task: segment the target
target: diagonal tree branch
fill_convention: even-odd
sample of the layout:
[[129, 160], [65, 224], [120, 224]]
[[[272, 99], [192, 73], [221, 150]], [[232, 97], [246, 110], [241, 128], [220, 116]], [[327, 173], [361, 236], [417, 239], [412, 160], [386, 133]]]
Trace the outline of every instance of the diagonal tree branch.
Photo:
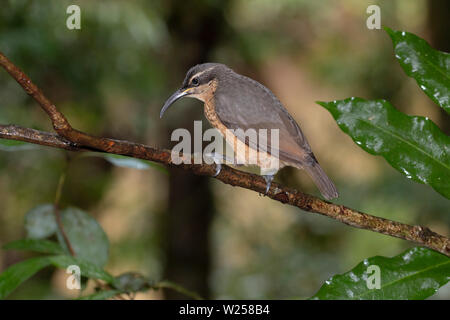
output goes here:
[[[190, 164], [174, 165], [171, 161], [171, 155], [170, 151], [132, 142], [92, 136], [73, 128], [63, 114], [56, 107], [29, 78], [0, 52], [0, 64], [42, 108], [50, 117], [56, 134], [36, 130], [12, 125], [0, 125], [0, 138], [23, 141], [73, 151], [93, 150], [153, 161], [169, 166], [175, 166], [192, 172], [198, 175], [205, 175], [213, 177], [215, 172], [215, 165], [202, 164], [198, 165]], [[320, 214], [357, 228], [369, 230], [413, 242], [450, 256], [450, 239], [442, 235], [437, 234], [426, 227], [409, 225], [360, 212], [344, 206], [331, 203], [273, 182], [267, 196], [274, 200], [297, 207], [303, 210]], [[237, 170], [224, 165], [219, 175], [215, 178], [227, 184], [259, 192], [264, 194], [266, 184], [264, 179], [257, 175]]]

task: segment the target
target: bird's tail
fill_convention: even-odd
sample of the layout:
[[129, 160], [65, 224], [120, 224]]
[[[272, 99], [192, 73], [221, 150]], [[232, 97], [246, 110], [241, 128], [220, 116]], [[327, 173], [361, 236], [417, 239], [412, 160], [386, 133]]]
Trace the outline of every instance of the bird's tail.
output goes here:
[[330, 200], [338, 197], [339, 195], [335, 186], [317, 162], [310, 166], [304, 166], [304, 168], [308, 174], [313, 180], [318, 188], [325, 199]]

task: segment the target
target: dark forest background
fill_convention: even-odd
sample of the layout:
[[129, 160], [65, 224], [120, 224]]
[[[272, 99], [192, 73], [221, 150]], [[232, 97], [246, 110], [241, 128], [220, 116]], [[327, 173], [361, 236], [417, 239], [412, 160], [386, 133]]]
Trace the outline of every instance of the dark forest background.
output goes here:
[[[4, 1], [0, 10], [0, 50], [27, 73], [59, 107], [75, 127], [90, 133], [171, 148], [170, 133], [175, 128], [193, 126], [193, 120], [204, 120], [201, 102], [183, 99], [160, 121], [159, 111], [166, 98], [180, 85], [189, 66], [208, 61], [221, 62], [271, 88], [301, 125], [320, 162], [336, 183], [341, 195], [337, 202], [375, 215], [412, 224], [423, 224], [442, 234], [449, 234], [449, 202], [427, 186], [408, 181], [381, 158], [368, 155], [342, 133], [329, 113], [314, 102], [358, 96], [370, 99], [385, 98], [405, 113], [428, 116], [448, 134], [450, 130], [448, 119], [403, 72], [392, 54], [392, 43], [385, 31], [366, 29], [366, 7], [375, 3], [381, 7], [382, 25], [415, 33], [440, 50], [450, 51], [449, 22], [450, 2], [445, 0], [345, 1], [244, 0], [148, 1]], [[308, 214], [259, 196], [255, 192], [231, 187], [214, 180], [171, 169], [169, 175], [154, 169], [144, 171], [116, 167], [99, 158], [85, 158], [72, 163], [62, 195], [61, 206], [78, 206], [94, 216], [106, 231], [111, 243], [110, 258], [106, 269], [115, 274], [134, 270], [155, 279], [169, 279], [207, 298], [302, 298], [312, 296], [328, 277], [348, 270], [365, 258], [376, 255], [393, 256], [411, 245], [407, 242], [346, 226], [321, 216]], [[19, 152], [0, 151], [0, 245], [24, 237], [23, 218], [26, 212], [40, 203], [52, 202], [59, 176], [65, 164], [65, 152], [43, 148]], [[0, 71], [0, 121], [45, 130], [52, 130], [48, 118], [5, 71]], [[65, 288], [65, 271], [45, 268], [10, 297], [43, 299], [69, 297], [74, 293]], [[315, 194], [319, 193], [304, 172], [286, 168], [275, 178], [288, 185]], [[71, 3], [81, 6], [81, 30], [68, 30], [66, 9]], [[0, 271], [25, 257], [26, 253], [0, 250]], [[136, 298], [180, 298], [176, 291], [140, 293]], [[441, 289], [436, 298], [450, 298], [449, 285]]]

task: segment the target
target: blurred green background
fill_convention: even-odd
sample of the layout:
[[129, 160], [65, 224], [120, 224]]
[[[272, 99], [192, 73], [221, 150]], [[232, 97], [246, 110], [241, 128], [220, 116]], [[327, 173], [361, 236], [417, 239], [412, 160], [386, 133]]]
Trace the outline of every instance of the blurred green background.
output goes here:
[[[384, 159], [367, 154], [339, 129], [329, 113], [314, 102], [358, 96], [370, 99], [385, 98], [404, 113], [428, 116], [448, 134], [450, 125], [444, 113], [427, 98], [414, 81], [406, 76], [394, 57], [391, 40], [383, 30], [368, 30], [366, 8], [373, 3], [381, 6], [382, 25], [415, 33], [439, 50], [450, 51], [449, 22], [449, 0], [341, 1], [271, 0], [121, 1], [2, 1], [0, 13], [0, 50], [26, 72], [67, 117], [74, 127], [93, 134], [134, 141], [165, 148], [171, 148], [170, 133], [175, 128], [192, 126], [192, 120], [204, 120], [201, 102], [188, 100], [180, 102], [160, 121], [159, 111], [166, 98], [180, 85], [187, 69], [194, 64], [210, 61], [220, 62], [265, 84], [277, 95], [301, 126], [324, 169], [336, 183], [341, 195], [337, 202], [379, 216], [411, 224], [423, 224], [444, 235], [450, 235], [450, 203], [428, 186], [409, 181], [387, 164]], [[313, 295], [330, 276], [347, 271], [365, 258], [377, 255], [392, 256], [411, 246], [408, 242], [349, 227], [321, 216], [302, 212], [260, 196], [256, 192], [231, 187], [214, 180], [171, 169], [168, 175], [154, 169], [143, 171], [115, 167], [100, 158], [84, 158], [72, 161], [62, 197], [62, 206], [78, 206], [98, 219], [111, 241], [110, 258], [106, 269], [114, 274], [135, 270], [154, 279], [168, 279], [210, 298], [278, 299], [305, 298]], [[47, 148], [10, 152], [0, 151], [0, 245], [24, 237], [23, 218], [26, 212], [39, 204], [53, 201], [58, 180], [65, 163], [66, 152]], [[51, 131], [50, 119], [4, 70], [0, 70], [0, 124], [13, 124]], [[65, 272], [46, 268], [23, 285], [12, 295], [12, 299], [44, 299], [73, 297], [74, 293], [65, 288]], [[288, 185], [318, 195], [316, 188], [303, 172], [286, 168], [275, 178]], [[72, 3], [81, 7], [81, 30], [68, 30], [66, 9]], [[30, 255], [22, 252], [0, 250], [0, 271]], [[138, 294], [136, 298], [153, 299], [182, 297], [173, 292], [154, 291]], [[434, 298], [450, 299], [450, 288], [447, 284]]]

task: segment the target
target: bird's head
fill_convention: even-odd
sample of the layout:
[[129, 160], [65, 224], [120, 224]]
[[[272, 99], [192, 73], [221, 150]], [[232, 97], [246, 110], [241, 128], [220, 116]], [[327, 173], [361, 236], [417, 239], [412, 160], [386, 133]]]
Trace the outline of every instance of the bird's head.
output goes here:
[[222, 74], [227, 73], [232, 70], [223, 64], [215, 63], [203, 63], [190, 68], [186, 75], [181, 88], [179, 89], [168, 98], [161, 110], [160, 117], [161, 118], [166, 110], [176, 101], [183, 97], [189, 97], [198, 99], [204, 102], [207, 96], [213, 93], [214, 87], [218, 78]]

